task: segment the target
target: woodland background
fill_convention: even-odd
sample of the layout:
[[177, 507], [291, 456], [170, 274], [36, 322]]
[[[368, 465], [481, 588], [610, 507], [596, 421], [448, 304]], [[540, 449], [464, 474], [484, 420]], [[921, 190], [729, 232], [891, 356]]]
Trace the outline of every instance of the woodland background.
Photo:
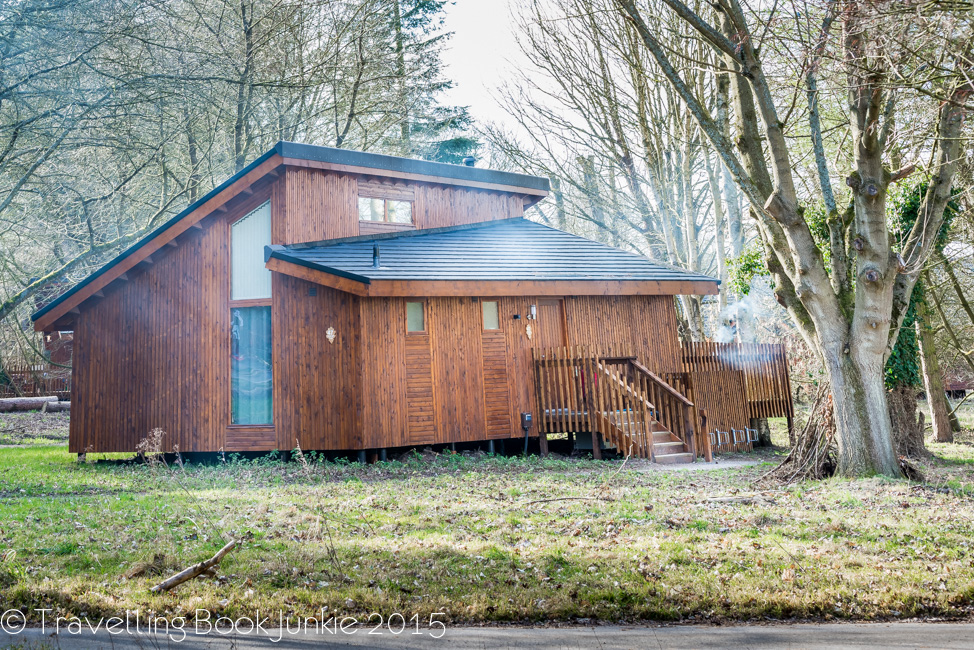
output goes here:
[[[549, 176], [553, 195], [530, 213], [530, 218], [722, 279], [719, 298], [681, 297], [677, 301], [682, 337], [788, 342], [792, 349], [798, 397], [809, 396], [823, 377], [818, 363], [774, 298], [754, 220], [727, 170], [628, 22], [610, 0], [522, 0], [509, 23], [529, 64], [514, 73], [500, 93], [511, 115], [504, 123], [473, 123], [465, 107], [442, 104], [443, 91], [453, 82], [444, 75], [443, 54], [451, 36], [443, 28], [446, 0], [174, 0], [20, 0], [0, 6], [0, 364], [37, 363], [44, 352], [29, 323], [29, 313], [198, 198], [281, 139], [458, 163], [473, 154], [480, 165]], [[828, 161], [837, 204], [848, 202], [842, 180], [853, 166], [845, 89], [828, 51], [810, 76], [809, 54], [816, 48], [824, 2], [745, 2], [777, 101], [789, 109], [784, 123], [807, 220], [827, 256], [827, 206], [819, 199], [815, 146]], [[920, 389], [925, 371], [957, 383], [974, 379], [974, 215], [971, 210], [974, 160], [964, 147], [946, 228], [921, 273], [923, 285], [886, 370], [888, 388]], [[744, 127], [731, 111], [733, 87], [717, 55], [686, 22], [653, 0], [641, 4], [662, 44], [726, 134], [734, 139]], [[929, 173], [936, 111], [905, 96], [896, 106], [887, 156], [917, 169], [891, 186], [887, 217], [894, 237], [905, 238]], [[970, 16], [963, 3], [911, 3], [921, 21]], [[939, 50], [918, 40], [903, 69], [937, 71]], [[712, 9], [708, 3], [689, 2], [702, 16]], [[816, 119], [822, 139], [812, 138]]]

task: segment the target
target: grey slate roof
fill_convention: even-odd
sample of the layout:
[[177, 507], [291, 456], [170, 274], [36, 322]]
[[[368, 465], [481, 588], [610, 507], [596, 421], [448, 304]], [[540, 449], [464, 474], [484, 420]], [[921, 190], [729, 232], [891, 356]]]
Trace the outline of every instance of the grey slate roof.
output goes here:
[[[358, 237], [287, 246], [272, 246], [265, 248], [265, 261], [274, 258], [366, 283], [375, 280], [479, 280], [495, 281], [548, 280], [596, 281], [601, 280], [689, 281], [720, 282], [712, 277], [653, 262], [642, 256], [615, 248], [521, 218], [451, 227]], [[374, 245], [379, 247], [380, 268], [373, 268]]]

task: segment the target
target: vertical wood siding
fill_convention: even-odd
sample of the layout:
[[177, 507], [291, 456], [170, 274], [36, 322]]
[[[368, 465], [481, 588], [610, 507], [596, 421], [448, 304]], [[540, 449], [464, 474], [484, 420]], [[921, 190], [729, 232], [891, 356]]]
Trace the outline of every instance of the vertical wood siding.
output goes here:
[[[277, 186], [273, 207], [275, 216], [273, 244], [292, 244], [395, 230], [408, 229], [396, 224], [360, 224], [358, 217], [358, 202], [360, 177], [363, 195], [387, 194], [375, 189], [386, 185], [371, 178], [323, 170], [288, 167]], [[521, 195], [428, 183], [410, 184], [403, 198], [413, 198], [413, 219], [415, 228], [433, 228], [524, 216]], [[400, 183], [387, 185], [392, 188], [401, 187]]]
[[358, 207], [358, 188], [357, 177], [353, 175], [302, 168], [287, 168], [284, 177], [284, 200], [286, 207], [280, 218], [275, 217], [276, 227], [273, 244], [290, 244], [353, 236], [359, 235]]
[[73, 454], [87, 451], [129, 452], [156, 427], [165, 430], [164, 448], [170, 452], [176, 444], [181, 451], [213, 451], [224, 447], [229, 411], [227, 276], [228, 251], [226, 222], [220, 221], [210, 224], [203, 233], [183, 236], [176, 247], [168, 247], [156, 254], [146, 271], [130, 273], [128, 282], [117, 282], [105, 291], [104, 299], [85, 304], [77, 318], [69, 449]]
[[480, 304], [471, 298], [439, 298], [428, 300], [429, 322], [427, 326], [431, 336], [433, 355], [433, 375], [437, 394], [435, 402], [437, 431], [442, 442], [485, 439], [483, 365], [481, 346], [481, 329]]
[[405, 373], [405, 301], [397, 298], [385, 299], [362, 299], [360, 303], [362, 349], [360, 390], [363, 402], [363, 448], [375, 448], [407, 445], [407, 417], [405, 393], [406, 380]]
[[510, 218], [523, 217], [523, 202], [519, 195], [490, 191], [422, 183], [416, 186], [414, 209], [414, 222], [417, 228], [432, 228]]
[[[274, 403], [277, 449], [290, 450], [297, 444], [304, 450], [353, 449], [361, 446], [362, 421], [361, 417], [362, 397], [358, 379], [361, 338], [359, 297], [298, 279], [275, 273], [273, 289]], [[330, 344], [326, 334], [329, 327], [335, 328], [336, 339]]]
[[577, 296], [566, 300], [566, 316], [568, 324], [569, 345], [603, 346], [610, 345], [626, 350], [631, 350], [648, 369], [659, 375], [682, 372], [683, 368], [673, 297], [668, 296]]

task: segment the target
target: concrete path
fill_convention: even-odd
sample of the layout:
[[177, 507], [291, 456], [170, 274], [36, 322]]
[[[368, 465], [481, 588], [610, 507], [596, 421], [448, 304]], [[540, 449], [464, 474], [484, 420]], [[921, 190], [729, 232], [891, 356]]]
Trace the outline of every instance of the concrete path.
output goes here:
[[630, 458], [628, 468], [644, 472], [679, 472], [683, 471], [700, 472], [735, 469], [759, 465], [766, 462], [779, 463], [780, 459], [754, 458], [718, 458], [713, 462], [708, 463], [701, 460], [691, 463], [665, 464], [654, 463], [647, 460], [640, 459], [635, 461]]
[[521, 628], [510, 627], [448, 628], [440, 639], [433, 639], [428, 630], [419, 635], [383, 633], [370, 635], [368, 628], [351, 628], [346, 632], [311, 632], [298, 636], [285, 634], [278, 642], [279, 630], [272, 629], [260, 636], [238, 634], [223, 636], [214, 633], [182, 639], [177, 635], [121, 634], [112, 637], [103, 631], [94, 636], [90, 633], [75, 635], [62, 631], [59, 635], [43, 634], [39, 628], [29, 628], [16, 635], [0, 633], [0, 648], [62, 648], [83, 650], [107, 648], [121, 649], [202, 648], [209, 650], [251, 650], [259, 648], [340, 648], [381, 649], [400, 648], [466, 650], [558, 648], [562, 649], [639, 650], [662, 648], [789, 649], [935, 648], [939, 649], [974, 648], [974, 624], [922, 623], [885, 623], [881, 624], [840, 624], [721, 627], [677, 626], [669, 627], [609, 626], [599, 627]]

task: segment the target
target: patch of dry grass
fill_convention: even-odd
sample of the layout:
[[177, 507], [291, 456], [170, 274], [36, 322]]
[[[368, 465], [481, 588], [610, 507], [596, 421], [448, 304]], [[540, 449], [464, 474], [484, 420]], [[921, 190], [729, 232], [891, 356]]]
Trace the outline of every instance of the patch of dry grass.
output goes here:
[[68, 438], [69, 413], [42, 413], [38, 411], [26, 412], [0, 413], [0, 446], [15, 445], [64, 444]]
[[[16, 549], [14, 579], [0, 586], [0, 600], [12, 607], [52, 607], [66, 613], [113, 614], [128, 608], [173, 615], [204, 608], [234, 616], [256, 609], [313, 617], [323, 606], [334, 612], [421, 615], [444, 611], [452, 622], [597, 619], [617, 621], [824, 618], [874, 619], [919, 616], [969, 617], [974, 596], [974, 504], [970, 499], [974, 465], [968, 442], [936, 447], [927, 485], [881, 479], [823, 481], [753, 494], [752, 481], [770, 466], [702, 472], [665, 472], [631, 462], [619, 472], [619, 462], [447, 455], [365, 466], [319, 462], [310, 454], [306, 465], [268, 460], [188, 467], [77, 465], [62, 447], [0, 450], [0, 549]], [[192, 581], [165, 595], [149, 594], [160, 567], [181, 567], [211, 556], [225, 536], [243, 539], [243, 547], [226, 558], [216, 578]], [[713, 500], [713, 496], [750, 496], [740, 502]]]

